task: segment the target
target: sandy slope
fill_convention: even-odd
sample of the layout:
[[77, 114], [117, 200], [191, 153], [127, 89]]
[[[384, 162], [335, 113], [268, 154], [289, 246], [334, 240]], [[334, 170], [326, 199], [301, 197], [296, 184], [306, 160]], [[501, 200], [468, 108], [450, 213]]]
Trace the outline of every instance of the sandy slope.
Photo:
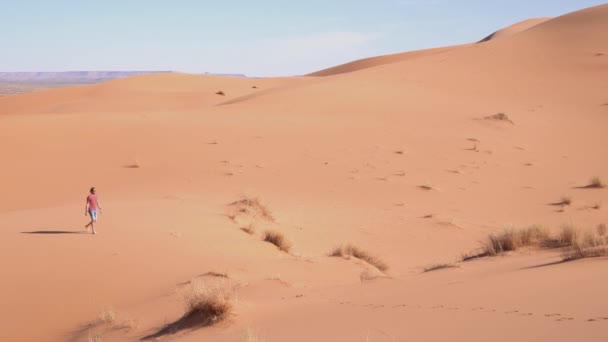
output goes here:
[[540, 24], [546, 21], [551, 19], [551, 17], [544, 17], [542, 18], [534, 18], [525, 20], [509, 26], [494, 32], [483, 39], [479, 42], [484, 42], [511, 36], [512, 35], [517, 34]]
[[[606, 204], [595, 210], [589, 207], [606, 201], [606, 190], [575, 189], [596, 175], [608, 179], [605, 127], [608, 123], [608, 4], [550, 20], [519, 33], [478, 44], [420, 53], [351, 64], [321, 74], [328, 76], [261, 80], [184, 75], [141, 76], [90, 86], [52, 90], [0, 99], [0, 143], [4, 167], [0, 168], [0, 225], [4, 281], [0, 285], [2, 341], [84, 341], [98, 333], [104, 341], [139, 340], [178, 319], [183, 312], [182, 297], [192, 279], [202, 283], [218, 281], [208, 272], [226, 272], [238, 296], [233, 317], [217, 326], [163, 336], [159, 340], [196, 341], [244, 341], [243, 331], [253, 329], [266, 341], [442, 341], [446, 339], [474, 341], [605, 341], [608, 337], [608, 300], [605, 295], [606, 259], [559, 263], [559, 251], [528, 249], [497, 258], [488, 258], [461, 264], [460, 268], [421, 274], [425, 265], [458, 259], [460, 253], [474, 250], [485, 235], [511, 225], [517, 228], [540, 223], [556, 231], [563, 222], [589, 228], [608, 220]], [[359, 260], [327, 257], [333, 246], [354, 241], [391, 265], [385, 276]], [[104, 208], [97, 236], [82, 234], [84, 198], [90, 185], [97, 186]], [[228, 204], [243, 195], [258, 196], [274, 215], [277, 222], [242, 215], [229, 219], [234, 210]], [[280, 230], [295, 244], [290, 255], [259, 239], [264, 229]], [[112, 324], [92, 324], [103, 307], [113, 307], [118, 316]], [[563, 210], [549, 204], [563, 196], [572, 196], [573, 204]], [[482, 119], [499, 112], [507, 113], [514, 124]], [[251, 222], [258, 233], [251, 236], [239, 230]]]

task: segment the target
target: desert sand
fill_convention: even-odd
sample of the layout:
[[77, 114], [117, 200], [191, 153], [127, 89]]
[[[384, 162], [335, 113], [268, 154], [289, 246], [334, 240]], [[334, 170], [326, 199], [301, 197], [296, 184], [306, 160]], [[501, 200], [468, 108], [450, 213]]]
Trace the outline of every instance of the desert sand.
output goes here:
[[[554, 18], [538, 20], [506, 29], [485, 42], [379, 57], [353, 62], [300, 77], [255, 79], [176, 74], [143, 75], [92, 85], [55, 89], [0, 98], [0, 144], [2, 151], [0, 210], [2, 277], [0, 284], [0, 341], [10, 341], [388, 341], [608, 341], [608, 259], [601, 257], [562, 262], [561, 249], [532, 246], [495, 256], [460, 262], [462, 254], [477, 251], [488, 234], [540, 224], [556, 234], [565, 223], [587, 230], [608, 222], [608, 189], [583, 188], [593, 176], [608, 181], [608, 4]], [[184, 298], [193, 284], [219, 284], [230, 287], [233, 308], [228, 317], [213, 324], [162, 331], [184, 315]], [[95, 236], [85, 232], [84, 201], [90, 186], [96, 185], [103, 209]], [[354, 243], [389, 266], [383, 271], [360, 259], [328, 256], [336, 246]], [[293, 244], [287, 253], [261, 239], [266, 229], [280, 232]], [[424, 273], [424, 269], [443, 262], [457, 267]], [[510, 120], [487, 119], [501, 112]], [[553, 205], [567, 196], [571, 205]], [[260, 200], [235, 203], [245, 198]]]

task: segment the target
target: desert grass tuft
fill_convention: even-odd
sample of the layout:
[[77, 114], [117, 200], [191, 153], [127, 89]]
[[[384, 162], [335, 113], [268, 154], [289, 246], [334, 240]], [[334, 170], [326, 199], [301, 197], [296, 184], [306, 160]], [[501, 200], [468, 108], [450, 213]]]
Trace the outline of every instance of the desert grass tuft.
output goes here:
[[559, 204], [563, 206], [567, 206], [571, 205], [572, 201], [571, 197], [563, 196], [565, 197], [562, 197], [559, 203]]
[[509, 229], [506, 230], [501, 233], [490, 234], [483, 244], [483, 250], [486, 255], [493, 256], [510, 251], [514, 251], [522, 247], [529, 246], [537, 243], [541, 243], [549, 238], [549, 234], [548, 230], [540, 226], [535, 225], [521, 230]]
[[453, 263], [437, 263], [424, 268], [424, 273], [441, 270], [444, 269], [457, 268], [461, 267]]
[[599, 224], [596, 228], [596, 231], [599, 236], [605, 236], [607, 232], [607, 228], [606, 224], [602, 223], [603, 224]]
[[186, 297], [186, 312], [183, 318], [192, 319], [193, 323], [197, 322], [201, 325], [210, 325], [225, 319], [230, 315], [233, 309], [233, 290], [229, 285], [227, 281], [220, 281], [214, 284], [193, 283], [191, 290]]
[[246, 196], [234, 202], [230, 203], [230, 206], [234, 207], [238, 213], [250, 215], [256, 217], [260, 217], [269, 221], [274, 222], [274, 217], [271, 212], [258, 198]]
[[576, 227], [570, 224], [566, 224], [562, 226], [558, 236], [558, 245], [564, 247], [573, 245], [574, 243], [578, 238], [579, 232], [576, 228]]
[[117, 316], [116, 312], [113, 308], [107, 307], [103, 308], [99, 315], [99, 321], [106, 324], [111, 323], [115, 321]]
[[219, 91], [215, 93], [216, 95], [225, 96], [225, 93], [223, 91]]
[[264, 340], [260, 337], [259, 333], [255, 331], [252, 329], [246, 329], [243, 336], [243, 341], [246, 342], [263, 342]]
[[242, 231], [250, 235], [254, 235], [255, 233], [255, 229], [253, 225], [251, 224], [250, 224], [246, 226], [241, 228]]
[[371, 254], [365, 250], [354, 245], [350, 244], [347, 244], [342, 246], [334, 248], [329, 255], [333, 257], [344, 257], [351, 256], [364, 261], [371, 265], [375, 267], [379, 270], [383, 272], [387, 271], [389, 268], [388, 264], [382, 260], [378, 257]]
[[568, 261], [585, 258], [595, 257], [608, 256], [608, 236], [604, 235], [600, 235], [596, 232], [590, 230], [588, 231], [577, 234], [571, 245], [562, 250], [562, 261]]
[[282, 233], [272, 230], [265, 231], [263, 236], [263, 240], [270, 243], [274, 245], [280, 250], [284, 252], [289, 252], [292, 246], [292, 244]]
[[595, 176], [597, 177], [593, 177], [590, 181], [590, 184], [585, 188], [591, 188], [596, 189], [605, 188], [606, 186], [606, 184], [600, 179], [602, 178]]

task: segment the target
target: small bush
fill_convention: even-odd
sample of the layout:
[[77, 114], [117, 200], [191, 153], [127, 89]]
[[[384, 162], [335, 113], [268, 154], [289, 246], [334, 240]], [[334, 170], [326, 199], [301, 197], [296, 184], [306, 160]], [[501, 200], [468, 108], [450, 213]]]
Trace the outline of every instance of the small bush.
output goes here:
[[599, 236], [605, 236], [607, 232], [607, 228], [606, 224], [602, 223], [603, 224], [599, 224], [596, 228], [596, 231]]
[[577, 259], [593, 257], [608, 256], [608, 236], [601, 236], [591, 230], [584, 233], [577, 234], [571, 245], [566, 248], [562, 251], [562, 259], [565, 261], [575, 260]]
[[597, 177], [593, 177], [590, 181], [590, 184], [586, 187], [589, 188], [594, 188], [598, 189], [601, 188], [605, 188], [606, 185], [605, 184], [600, 178], [600, 177], [595, 176]]
[[569, 205], [567, 206], [571, 205], [572, 201], [570, 197], [562, 197], [560, 202], [559, 204], [563, 206]]
[[573, 225], [568, 224], [561, 226], [561, 230], [558, 236], [558, 242], [560, 246], [569, 246], [573, 245], [576, 240], [577, 240], [579, 232]]
[[343, 246], [337, 247], [330, 253], [330, 256], [337, 257], [342, 257], [351, 256], [364, 261], [371, 265], [375, 267], [379, 270], [383, 272], [387, 271], [390, 267], [385, 262], [376, 256], [372, 255], [365, 250], [351, 244], [348, 244]]
[[[250, 215], [254, 217], [260, 217], [269, 221], [274, 222], [274, 218], [271, 211], [264, 205], [260, 201], [258, 198], [248, 197], [244, 197], [237, 201], [230, 203], [230, 206], [234, 207], [237, 211], [237, 215], [242, 214]], [[236, 219], [236, 214], [230, 215]]]
[[484, 243], [484, 251], [486, 255], [494, 256], [498, 254], [510, 251], [514, 251], [520, 248], [547, 240], [549, 236], [548, 230], [545, 229], [539, 226], [532, 226], [522, 230], [508, 229], [501, 233], [489, 235], [487, 239]]
[[251, 224], [247, 226], [241, 228], [242, 231], [250, 235], [254, 235], [255, 233], [255, 229], [253, 225]]
[[187, 306], [184, 318], [198, 322], [201, 325], [209, 325], [224, 320], [229, 316], [233, 309], [232, 294], [232, 289], [227, 282], [222, 281], [213, 285], [209, 285], [201, 283], [193, 283], [191, 291], [186, 298], [186, 302]]
[[286, 238], [282, 233], [275, 231], [269, 230], [265, 232], [264, 233], [263, 240], [270, 243], [274, 244], [278, 249], [284, 252], [289, 252], [292, 246], [292, 243], [286, 239]]
[[114, 309], [110, 308], [104, 308], [101, 312], [99, 316], [99, 320], [104, 323], [111, 323], [115, 321], [116, 317], [116, 313]]

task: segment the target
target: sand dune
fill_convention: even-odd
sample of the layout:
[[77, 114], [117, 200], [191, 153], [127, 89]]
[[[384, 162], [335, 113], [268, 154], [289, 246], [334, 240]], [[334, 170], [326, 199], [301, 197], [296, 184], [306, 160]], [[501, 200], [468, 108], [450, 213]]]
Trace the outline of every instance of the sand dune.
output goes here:
[[[138, 76], [94, 85], [49, 90], [0, 98], [0, 144], [4, 163], [0, 171], [0, 230], [4, 244], [0, 250], [4, 280], [0, 285], [2, 341], [110, 341], [157, 340], [270, 341], [443, 341], [447, 339], [474, 341], [605, 341], [608, 337], [608, 300], [605, 295], [606, 257], [562, 262], [562, 248], [544, 242], [500, 255], [461, 262], [463, 253], [477, 253], [486, 235], [512, 227], [545, 226], [554, 237], [565, 223], [593, 231], [608, 219], [605, 189], [586, 187], [594, 176], [608, 182], [608, 163], [605, 156], [608, 89], [608, 4], [551, 19], [486, 42], [375, 58], [346, 64], [298, 78], [248, 79], [175, 74]], [[185, 310], [183, 298], [192, 292], [192, 284], [219, 284], [233, 295], [233, 308], [228, 318], [203, 327], [182, 326]], [[104, 208], [96, 236], [84, 232], [84, 198], [91, 185], [96, 185]], [[265, 231], [279, 232], [292, 246], [283, 250], [263, 240]], [[331, 252], [350, 243], [361, 249], [336, 258]], [[440, 263], [457, 267], [423, 272]]]
[[483, 39], [479, 42], [485, 42], [510, 36], [521, 32], [538, 25], [546, 21], [552, 19], [549, 17], [545, 17], [543, 18], [534, 18], [525, 20], [494, 32]]

